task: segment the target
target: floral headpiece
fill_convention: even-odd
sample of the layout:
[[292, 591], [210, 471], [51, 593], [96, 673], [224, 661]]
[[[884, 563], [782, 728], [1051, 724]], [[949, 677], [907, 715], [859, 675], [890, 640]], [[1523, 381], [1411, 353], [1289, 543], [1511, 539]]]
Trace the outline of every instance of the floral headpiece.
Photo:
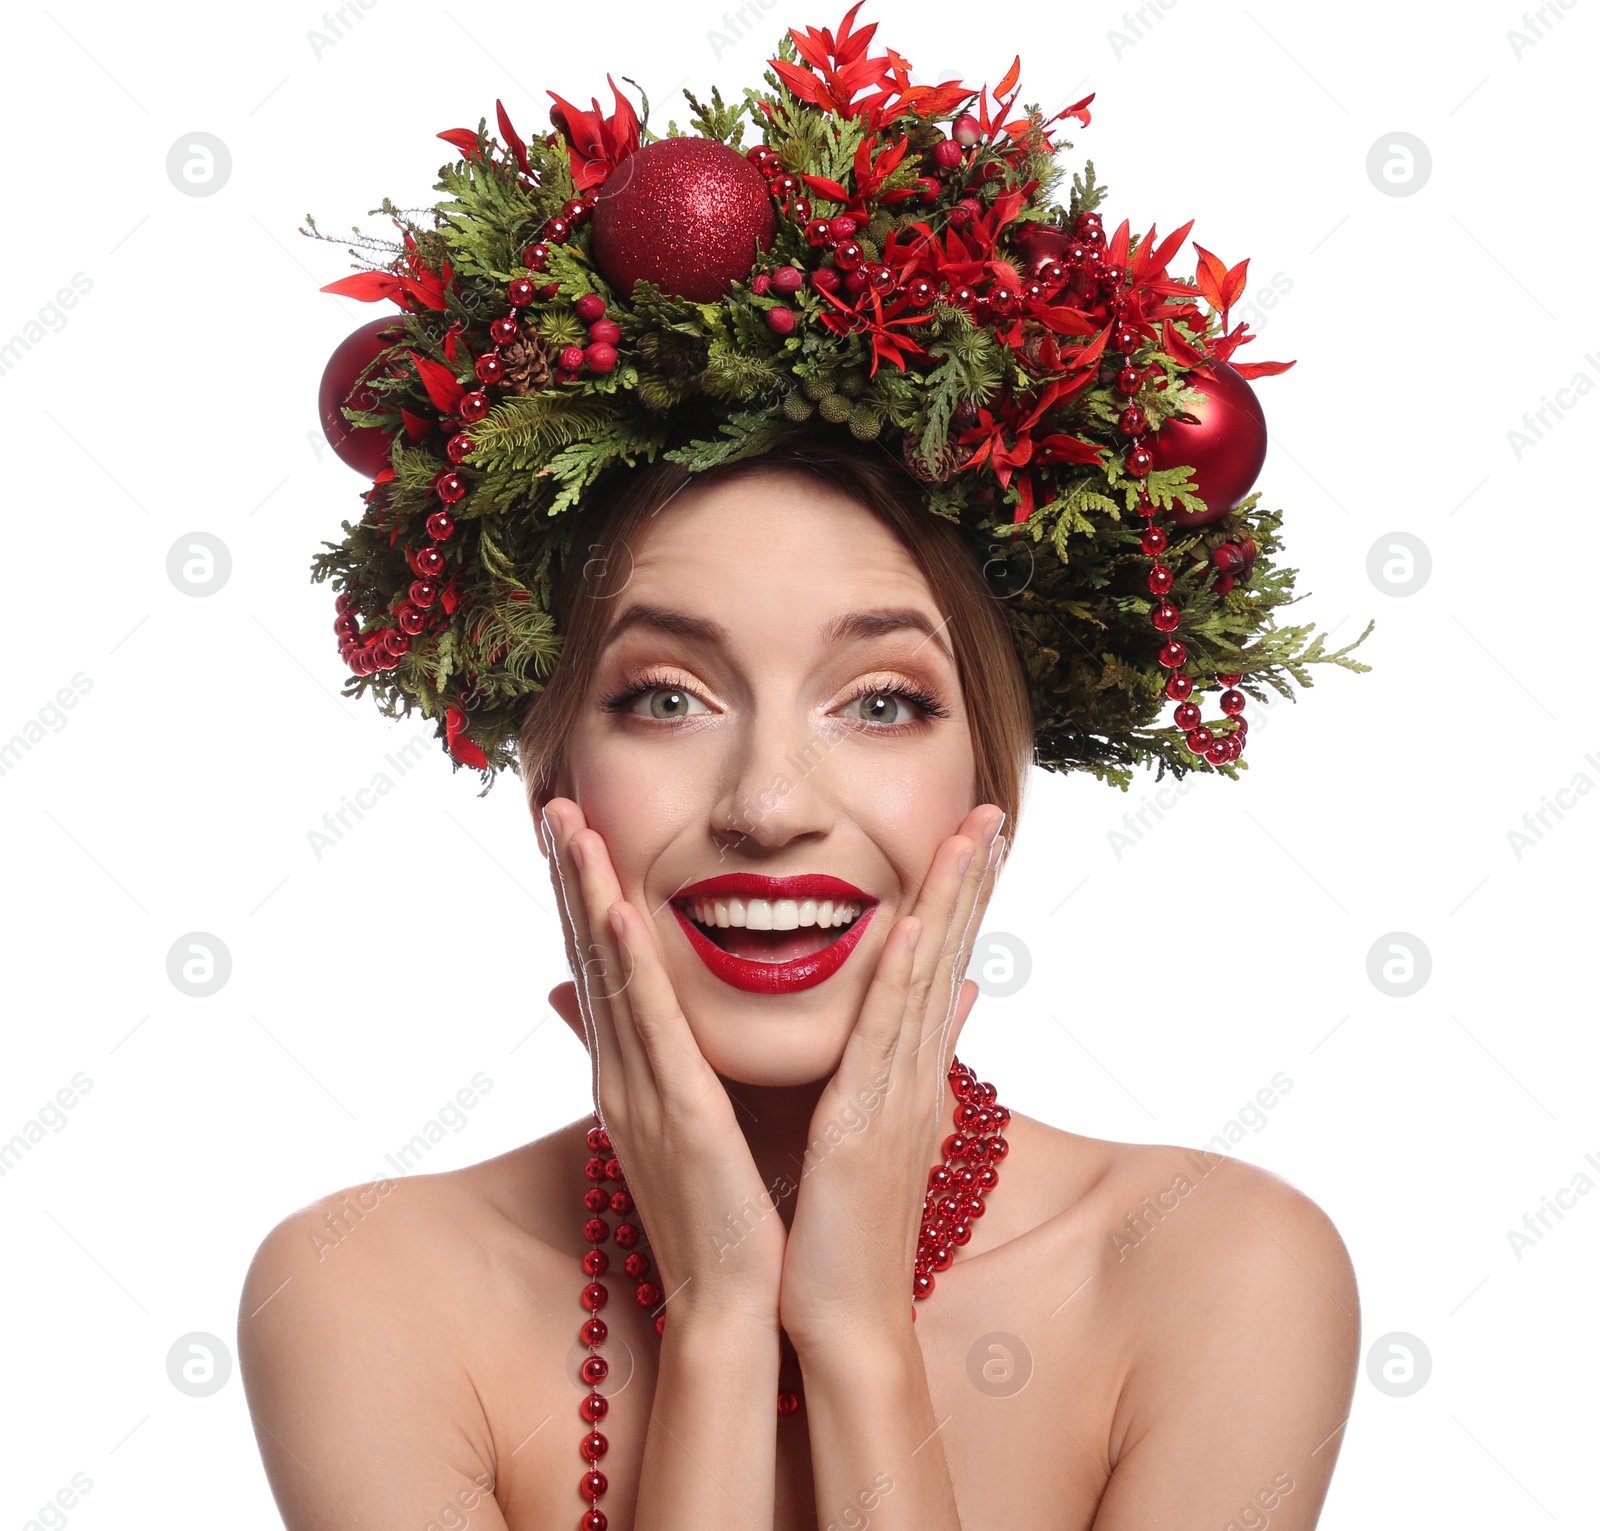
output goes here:
[[[875, 25], [856, 27], [857, 4], [835, 30], [790, 31], [759, 88], [735, 104], [689, 98], [691, 132], [656, 136], [613, 83], [614, 111], [583, 110], [552, 93], [554, 133], [524, 141], [497, 102], [498, 128], [442, 132], [460, 157], [440, 171], [441, 202], [421, 217], [384, 202], [399, 242], [354, 241], [387, 257], [324, 290], [401, 309], [353, 334], [330, 361], [321, 392], [324, 426], [341, 456], [373, 477], [362, 518], [314, 561], [313, 579], [334, 581], [348, 694], [371, 691], [390, 715], [424, 712], [456, 761], [489, 773], [515, 764], [515, 730], [561, 649], [549, 599], [572, 545], [576, 513], [602, 478], [662, 456], [695, 471], [766, 451], [797, 432], [840, 432], [881, 446], [919, 480], [927, 507], [968, 534], [1008, 619], [1029, 681], [1040, 767], [1090, 770], [1126, 789], [1134, 765], [1235, 772], [1246, 738], [1245, 697], [1310, 685], [1309, 664], [1370, 668], [1325, 645], [1309, 626], [1276, 626], [1297, 571], [1275, 565], [1281, 516], [1249, 493], [1267, 451], [1264, 419], [1249, 382], [1293, 364], [1231, 360], [1252, 335], [1227, 319], [1244, 292], [1248, 260], [1231, 267], [1201, 246], [1192, 282], [1168, 273], [1193, 224], [1135, 238], [1126, 220], [1107, 235], [1092, 160], [1073, 178], [1067, 207], [1054, 205], [1058, 123], [1089, 124], [1091, 95], [1049, 117], [1019, 101], [1017, 61], [994, 89], [916, 83], [898, 52], [870, 53]], [[1214, 681], [1220, 718], [1204, 721], [1199, 701]]]

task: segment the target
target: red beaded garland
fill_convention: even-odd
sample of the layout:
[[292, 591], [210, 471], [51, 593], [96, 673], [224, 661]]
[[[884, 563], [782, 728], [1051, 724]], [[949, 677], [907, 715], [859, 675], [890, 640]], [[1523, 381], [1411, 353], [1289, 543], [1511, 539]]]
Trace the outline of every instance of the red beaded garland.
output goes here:
[[[587, 1428], [579, 1443], [580, 1456], [588, 1466], [579, 1481], [579, 1495], [590, 1503], [578, 1522], [581, 1531], [604, 1531], [608, 1520], [598, 1504], [608, 1489], [608, 1478], [594, 1466], [610, 1446], [599, 1426], [610, 1406], [597, 1388], [609, 1376], [609, 1365], [598, 1349], [608, 1337], [607, 1324], [596, 1315], [607, 1299], [607, 1289], [598, 1278], [610, 1267], [607, 1255], [598, 1246], [611, 1239], [628, 1251], [623, 1269], [635, 1282], [635, 1299], [645, 1309], [662, 1305], [664, 1289], [651, 1278], [651, 1258], [632, 1247], [647, 1236], [633, 1223], [623, 1222], [613, 1232], [599, 1213], [607, 1208], [625, 1217], [635, 1207], [608, 1134], [596, 1112], [585, 1139], [591, 1155], [585, 1162], [582, 1237], [591, 1246], [581, 1258], [586, 1281], [579, 1297], [586, 1316], [577, 1334], [588, 1351], [577, 1372], [588, 1391], [577, 1407]], [[937, 1275], [952, 1266], [955, 1250], [971, 1241], [971, 1220], [983, 1216], [985, 1195], [999, 1184], [996, 1164], [1007, 1156], [1010, 1147], [1001, 1134], [1012, 1118], [1009, 1109], [998, 1103], [995, 1087], [953, 1058], [947, 1079], [956, 1103], [952, 1116], [954, 1131], [943, 1141], [943, 1162], [930, 1169], [912, 1278], [912, 1307], [935, 1289]], [[802, 1402], [800, 1392], [785, 1388], [776, 1395], [776, 1411], [782, 1418], [796, 1413]], [[786, 1334], [780, 1337], [785, 1363], [794, 1355]], [[665, 1311], [654, 1317], [655, 1333], [664, 1333]], [[602, 1185], [609, 1181], [620, 1187], [608, 1196]]]

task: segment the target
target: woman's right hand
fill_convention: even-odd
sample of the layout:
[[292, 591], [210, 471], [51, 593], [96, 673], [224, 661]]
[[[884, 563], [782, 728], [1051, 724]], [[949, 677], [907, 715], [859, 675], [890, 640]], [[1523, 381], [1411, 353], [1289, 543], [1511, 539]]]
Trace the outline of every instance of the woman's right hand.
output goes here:
[[724, 1085], [699, 1050], [672, 988], [647, 918], [624, 898], [605, 842], [572, 799], [555, 798], [545, 807], [540, 833], [562, 919], [574, 985], [562, 985], [550, 998], [560, 1011], [576, 1003], [592, 1062], [594, 1098], [648, 1235], [656, 1280], [666, 1299], [669, 1326], [682, 1318], [740, 1316], [776, 1326], [786, 1236], [782, 1219], [769, 1200]]

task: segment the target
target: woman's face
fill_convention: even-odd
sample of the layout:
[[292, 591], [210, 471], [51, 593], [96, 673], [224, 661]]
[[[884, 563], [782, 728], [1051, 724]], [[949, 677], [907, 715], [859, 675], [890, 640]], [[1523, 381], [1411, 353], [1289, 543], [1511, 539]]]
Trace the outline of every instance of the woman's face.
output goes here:
[[[910, 554], [889, 529], [859, 503], [797, 474], [775, 473], [685, 489], [652, 521], [630, 549], [633, 576], [614, 600], [578, 722], [566, 741], [560, 794], [573, 798], [608, 845], [624, 894], [649, 920], [681, 1006], [708, 1064], [727, 1079], [770, 1087], [813, 1082], [835, 1072], [890, 927], [912, 909], [936, 849], [974, 805], [975, 760], [943, 613]], [[838, 880], [763, 884], [756, 878]]]

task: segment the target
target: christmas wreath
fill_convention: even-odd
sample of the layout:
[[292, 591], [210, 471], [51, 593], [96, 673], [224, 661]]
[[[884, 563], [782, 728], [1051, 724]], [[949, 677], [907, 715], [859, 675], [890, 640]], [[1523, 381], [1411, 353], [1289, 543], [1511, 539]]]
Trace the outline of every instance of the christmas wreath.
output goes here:
[[[1200, 245], [1193, 281], [1168, 273], [1193, 221], [1162, 236], [1105, 230], [1092, 160], [1073, 176], [1067, 206], [1054, 205], [1058, 123], [1089, 124], [1091, 95], [1050, 117], [1019, 102], [1017, 61], [994, 89], [914, 82], [896, 51], [870, 52], [875, 25], [856, 26], [857, 5], [836, 29], [792, 30], [742, 101], [689, 99], [689, 130], [656, 135], [610, 78], [614, 110], [581, 109], [553, 93], [552, 133], [524, 140], [497, 102], [498, 138], [481, 125], [440, 134], [458, 156], [440, 170], [437, 205], [418, 214], [383, 202], [398, 239], [354, 238], [365, 268], [323, 289], [402, 311], [364, 326], [335, 353], [322, 380], [323, 423], [340, 456], [372, 477], [363, 515], [314, 560], [313, 579], [333, 582], [348, 694], [372, 693], [390, 716], [422, 710], [458, 763], [492, 774], [515, 763], [517, 726], [561, 650], [549, 597], [572, 546], [575, 513], [603, 478], [662, 456], [696, 471], [768, 450], [794, 433], [843, 431], [879, 446], [919, 480], [927, 508], [967, 532], [1006, 611], [1030, 685], [1039, 766], [1088, 770], [1126, 789], [1135, 765], [1236, 773], [1246, 736], [1245, 697], [1310, 685], [1313, 663], [1368, 670], [1348, 654], [1371, 632], [1332, 652], [1310, 626], [1277, 626], [1297, 571], [1277, 564], [1281, 515], [1250, 492], [1267, 450], [1265, 423], [1250, 382], [1293, 364], [1232, 360], [1252, 335], [1228, 316], [1244, 291], [1248, 260], [1230, 266]], [[1215, 681], [1220, 718], [1204, 722], [1198, 700]]]

